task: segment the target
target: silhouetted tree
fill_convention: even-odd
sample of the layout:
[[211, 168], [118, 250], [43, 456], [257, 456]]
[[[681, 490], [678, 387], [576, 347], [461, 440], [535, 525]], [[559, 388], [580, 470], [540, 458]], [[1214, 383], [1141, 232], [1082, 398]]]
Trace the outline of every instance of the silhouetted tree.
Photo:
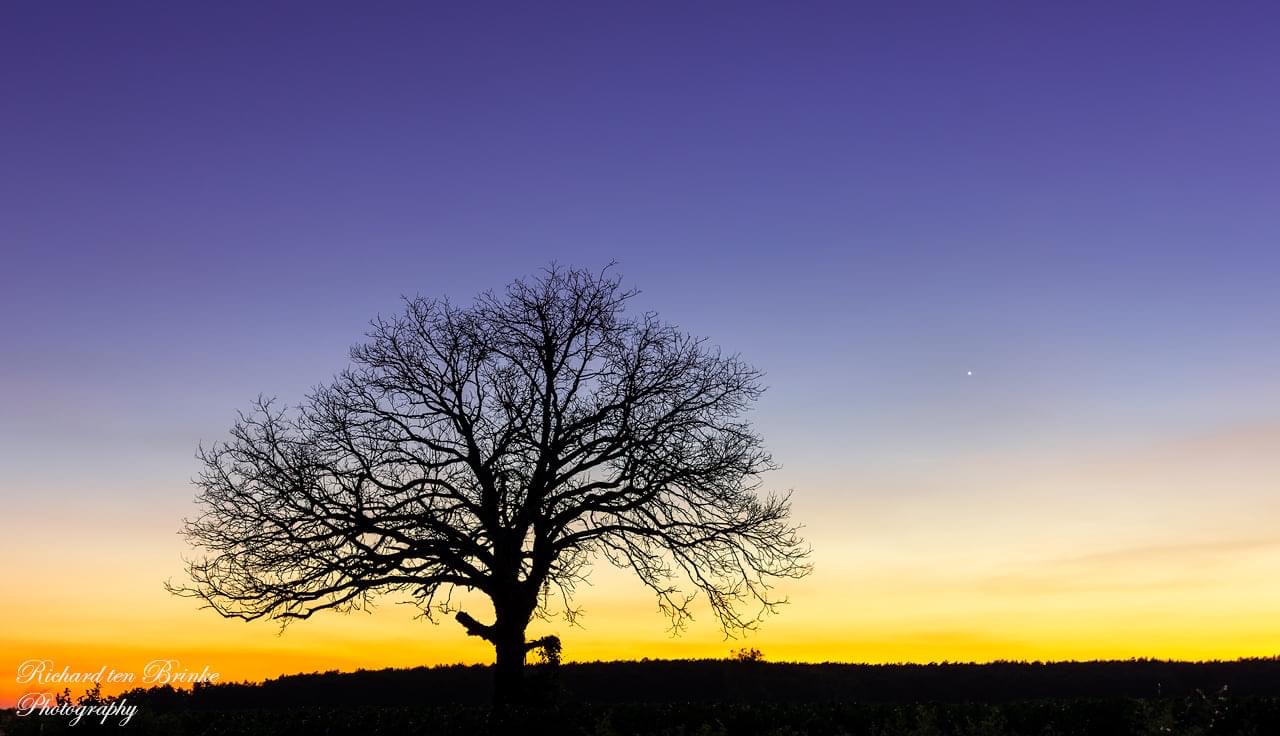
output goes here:
[[[412, 298], [401, 315], [373, 321], [367, 341], [351, 349], [353, 365], [291, 411], [263, 398], [234, 424], [230, 440], [200, 450], [200, 517], [185, 522], [184, 533], [204, 553], [188, 565], [193, 586], [169, 586], [174, 593], [198, 597], [226, 617], [304, 619], [323, 609], [361, 609], [376, 592], [408, 591], [427, 616], [452, 612], [469, 634], [487, 639], [496, 648], [495, 697], [499, 703], [518, 699], [526, 652], [549, 641], [525, 641], [531, 617], [561, 611], [574, 622], [573, 590], [594, 557], [630, 569], [657, 595], [658, 606], [678, 632], [687, 622], [696, 593], [701, 590], [727, 635], [751, 628], [781, 601], [771, 591], [771, 580], [807, 574], [807, 551], [789, 519], [788, 495], [757, 495], [761, 475], [773, 462], [742, 414], [762, 392], [759, 372], [735, 356], [725, 355], [648, 313], [629, 318], [623, 308], [632, 296], [613, 275], [552, 268], [533, 280], [516, 280], [502, 294], [485, 293], [467, 308], [436, 299]], [[480, 591], [493, 603], [494, 621], [483, 623], [450, 602], [458, 588]]]

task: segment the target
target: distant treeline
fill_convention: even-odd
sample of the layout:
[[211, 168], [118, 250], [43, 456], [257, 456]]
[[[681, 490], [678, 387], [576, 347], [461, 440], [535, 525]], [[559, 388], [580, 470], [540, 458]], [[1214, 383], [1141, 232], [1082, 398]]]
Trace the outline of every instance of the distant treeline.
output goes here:
[[[1123, 698], [1171, 698], [1197, 695], [1280, 696], [1280, 657], [1231, 661], [1189, 662], [1142, 660], [1043, 663], [1023, 662], [912, 664], [809, 664], [724, 660], [653, 660], [529, 666], [527, 673], [530, 688], [557, 702], [622, 703], [770, 702], [781, 703], [857, 702], [874, 703], [941, 702], [1001, 702], [1036, 699]], [[456, 666], [289, 675], [259, 683], [214, 683], [187, 691], [164, 687], [128, 692], [129, 701], [157, 711], [354, 705], [373, 706], [487, 704], [491, 691], [491, 674], [488, 666]]]

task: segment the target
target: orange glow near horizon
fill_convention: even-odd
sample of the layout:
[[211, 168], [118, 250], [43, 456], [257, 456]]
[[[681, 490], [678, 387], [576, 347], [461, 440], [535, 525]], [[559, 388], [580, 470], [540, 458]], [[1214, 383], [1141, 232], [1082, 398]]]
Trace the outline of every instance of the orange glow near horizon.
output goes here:
[[[1006, 463], [995, 469], [948, 468], [945, 496], [934, 482], [918, 481], [910, 492], [872, 505], [822, 488], [796, 495], [795, 513], [814, 549], [814, 575], [784, 584], [779, 591], [792, 601], [747, 639], [725, 641], [705, 610], [682, 636], [672, 637], [646, 589], [622, 571], [598, 565], [577, 600], [586, 612], [580, 628], [536, 620], [530, 634], [555, 633], [564, 639], [566, 660], [726, 657], [738, 646], [758, 647], [772, 661], [910, 662], [1132, 658], [1223, 659], [1280, 654], [1280, 587], [1272, 584], [1280, 559], [1280, 539], [1265, 523], [1275, 503], [1261, 489], [1273, 488], [1280, 462], [1270, 453], [1280, 429], [1257, 428], [1072, 464]], [[44, 527], [34, 517], [0, 541], [10, 572], [0, 583], [0, 653], [0, 705], [12, 705], [20, 693], [42, 689], [16, 683], [15, 672], [25, 659], [47, 659], [74, 672], [110, 668], [138, 673], [152, 659], [175, 659], [193, 672], [207, 666], [223, 680], [256, 680], [299, 672], [489, 662], [491, 651], [445, 616], [433, 626], [390, 597], [369, 613], [321, 614], [281, 631], [274, 623], [227, 620], [162, 590], [162, 580], [179, 577], [184, 548], [166, 511], [141, 515], [105, 511], [95, 519]], [[1252, 503], [1226, 507], [1198, 489], [1208, 487]], [[479, 618], [488, 613], [482, 601], [463, 601]], [[49, 544], [57, 535], [75, 545]], [[131, 686], [105, 684], [107, 693]], [[982, 514], [968, 510], [981, 500]], [[73, 696], [87, 687], [72, 683]]]

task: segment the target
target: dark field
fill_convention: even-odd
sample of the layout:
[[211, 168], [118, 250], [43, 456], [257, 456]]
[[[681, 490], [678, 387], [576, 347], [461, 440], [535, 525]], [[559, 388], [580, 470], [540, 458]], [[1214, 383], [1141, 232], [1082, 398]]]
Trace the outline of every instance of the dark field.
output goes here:
[[[140, 706], [137, 715], [122, 729], [113, 718], [106, 727], [117, 733], [168, 734], [473, 734], [496, 733], [617, 734], [854, 734], [872, 736], [1010, 734], [1044, 736], [1127, 734], [1280, 734], [1280, 660], [1260, 659], [1235, 662], [1187, 663], [1151, 661], [964, 665], [805, 665], [726, 661], [660, 661], [571, 664], [554, 669], [530, 667], [529, 683], [541, 705], [495, 715], [486, 705], [490, 675], [486, 667], [447, 667], [288, 676], [258, 684], [218, 684], [189, 692], [162, 688], [125, 694], [129, 703]], [[67, 718], [20, 718], [0, 714], [0, 730], [5, 736], [83, 732], [104, 729], [86, 720], [71, 728]]]

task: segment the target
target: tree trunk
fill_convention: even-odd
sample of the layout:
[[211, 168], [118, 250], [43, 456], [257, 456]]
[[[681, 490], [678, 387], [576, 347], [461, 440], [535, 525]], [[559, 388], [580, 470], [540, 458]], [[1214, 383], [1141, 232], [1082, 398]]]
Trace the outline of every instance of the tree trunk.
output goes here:
[[496, 659], [494, 671], [494, 702], [496, 706], [505, 706], [523, 703], [525, 694], [523, 680], [526, 652], [523, 627], [508, 626], [498, 632], [495, 641]]

